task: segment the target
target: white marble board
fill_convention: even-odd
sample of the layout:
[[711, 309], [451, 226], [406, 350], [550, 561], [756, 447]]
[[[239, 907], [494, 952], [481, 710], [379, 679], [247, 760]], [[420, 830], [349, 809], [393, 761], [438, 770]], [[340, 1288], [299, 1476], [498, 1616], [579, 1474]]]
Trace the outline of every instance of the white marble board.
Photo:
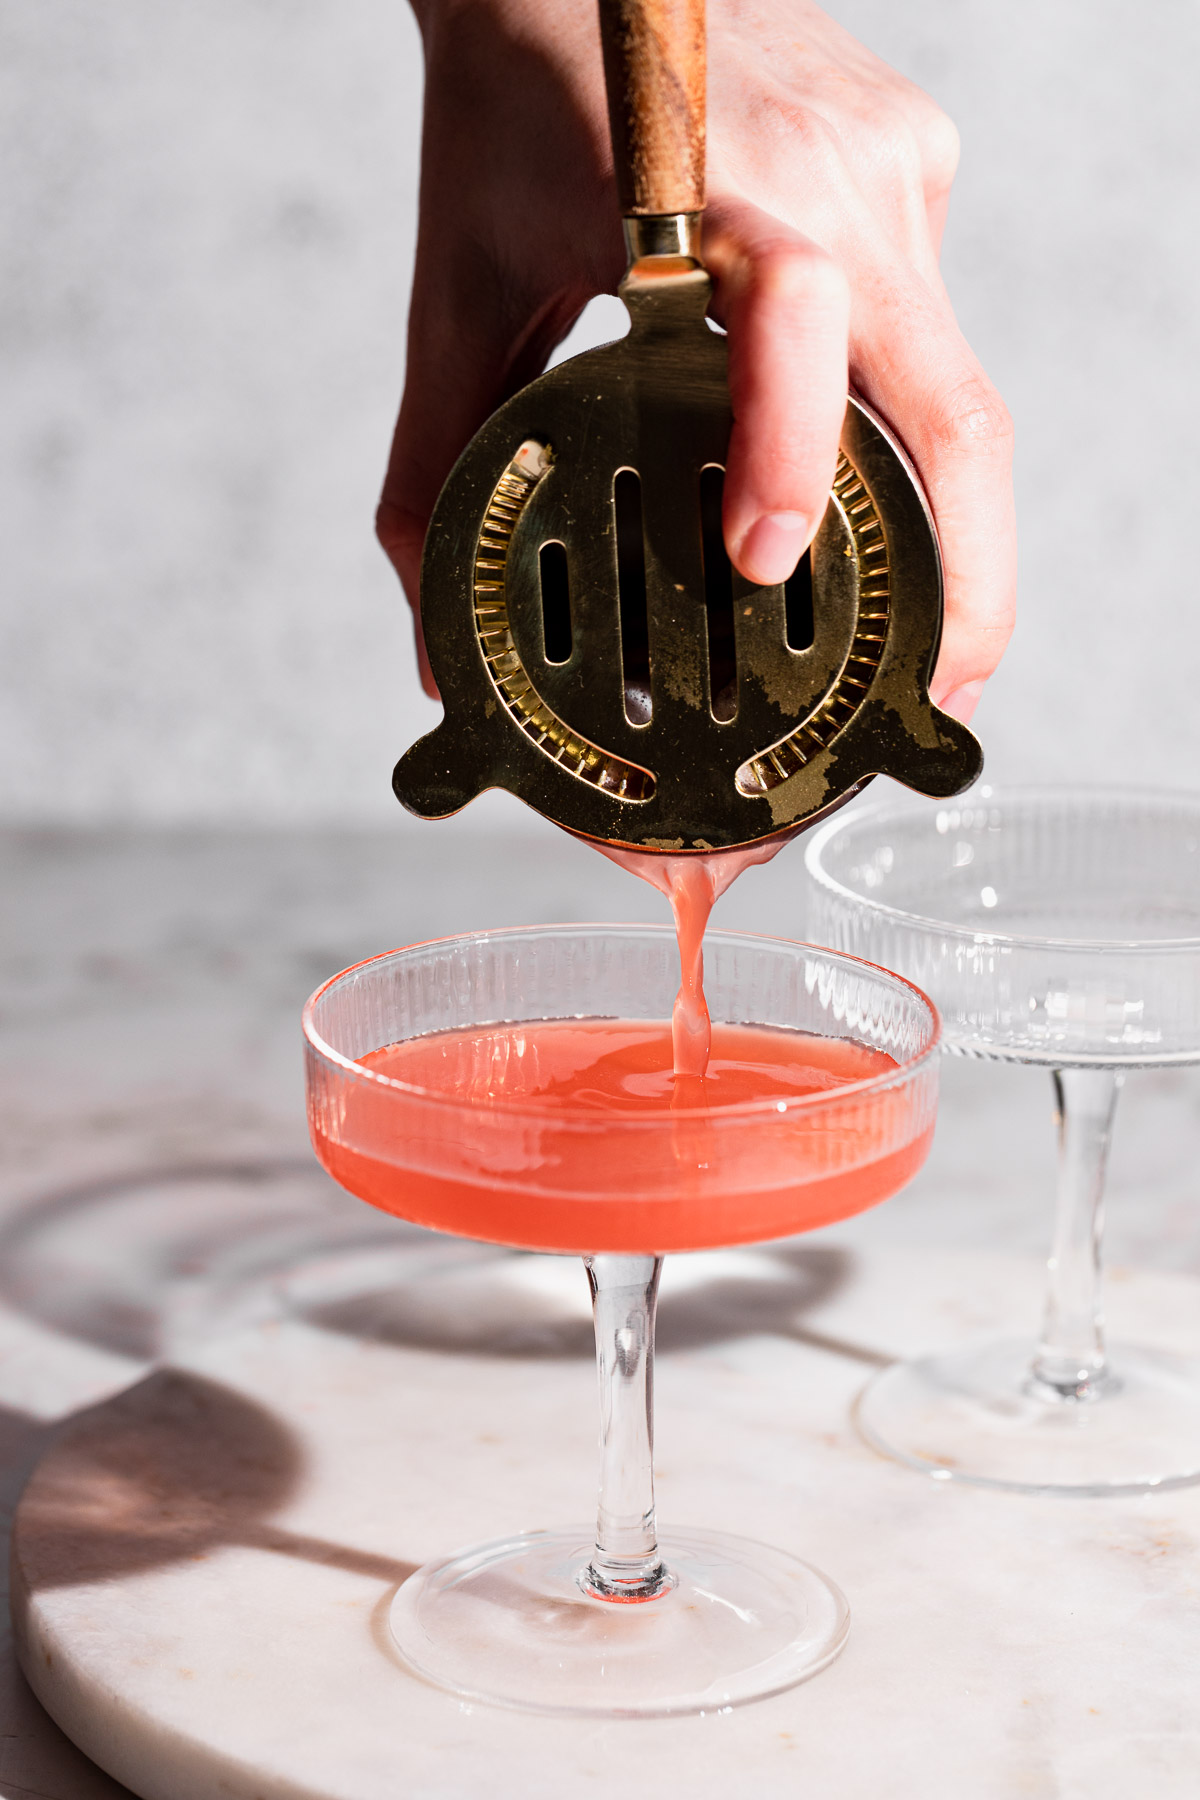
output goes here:
[[[409, 1677], [390, 1653], [383, 1621], [392, 1591], [413, 1563], [515, 1526], [568, 1522], [588, 1512], [596, 1432], [582, 1272], [565, 1260], [521, 1258], [462, 1288], [456, 1305], [313, 1300], [322, 1283], [295, 1283], [280, 1310], [198, 1349], [72, 1424], [39, 1466], [17, 1514], [14, 1598], [24, 1666], [42, 1702], [92, 1758], [148, 1800], [441, 1800], [754, 1796], [756, 1800], [1016, 1800], [1191, 1800], [1200, 1788], [1200, 1725], [1190, 1676], [1200, 1642], [1200, 1489], [1109, 1501], [1017, 1497], [926, 1481], [868, 1452], [848, 1424], [853, 1395], [880, 1357], [950, 1343], [972, 1329], [1036, 1317], [1037, 1265], [994, 1256], [842, 1251], [826, 1239], [819, 1247], [735, 1253], [668, 1264], [658, 1377], [660, 1511], [664, 1521], [734, 1529], [795, 1550], [836, 1576], [855, 1614], [848, 1650], [811, 1684], [729, 1714], [678, 1720], [574, 1722], [466, 1705]], [[1194, 1350], [1200, 1283], [1147, 1273], [1113, 1283], [1109, 1310], [1128, 1336]]]

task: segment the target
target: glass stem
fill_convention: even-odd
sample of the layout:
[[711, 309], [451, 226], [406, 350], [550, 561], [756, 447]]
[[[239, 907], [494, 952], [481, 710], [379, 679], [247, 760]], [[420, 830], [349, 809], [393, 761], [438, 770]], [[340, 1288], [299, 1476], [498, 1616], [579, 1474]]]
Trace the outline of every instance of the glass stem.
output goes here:
[[1064, 1402], [1095, 1399], [1112, 1380], [1107, 1376], [1100, 1291], [1100, 1278], [1104, 1188], [1112, 1123], [1123, 1074], [1108, 1070], [1062, 1070], [1054, 1073], [1059, 1139], [1058, 1187], [1053, 1245], [1048, 1265], [1049, 1280], [1042, 1335], [1033, 1366], [1034, 1381]]
[[662, 1259], [648, 1256], [606, 1254], [584, 1258], [593, 1299], [601, 1420], [601, 1469], [596, 1543], [590, 1566], [581, 1573], [580, 1584], [594, 1597], [617, 1601], [646, 1601], [675, 1585], [657, 1549], [653, 1476], [653, 1410], [652, 1387], [655, 1309]]

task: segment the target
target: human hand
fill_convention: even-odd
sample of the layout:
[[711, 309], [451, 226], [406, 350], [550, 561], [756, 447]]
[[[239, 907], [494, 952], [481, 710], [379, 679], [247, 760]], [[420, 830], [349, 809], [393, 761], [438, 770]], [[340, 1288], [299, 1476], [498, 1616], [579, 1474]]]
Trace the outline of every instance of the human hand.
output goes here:
[[[957, 156], [957, 133], [937, 107], [806, 0], [708, 0], [708, 198], [702, 247], [715, 283], [713, 314], [728, 332], [734, 426], [725, 480], [724, 527], [730, 558], [747, 578], [768, 585], [788, 577], [817, 527], [829, 496], [848, 384], [892, 426], [916, 465], [937, 520], [945, 571], [945, 623], [931, 697], [966, 722], [1010, 635], [1016, 589], [1009, 416], [959, 331], [938, 272], [938, 253]], [[427, 55], [419, 230], [404, 394], [378, 515], [378, 533], [416, 611], [421, 551], [430, 514], [451, 465], [492, 410], [537, 374], [593, 295], [614, 291], [626, 264], [613, 178], [596, 11], [583, 0], [415, 0]], [[418, 650], [425, 689], [435, 691], [417, 623]]]

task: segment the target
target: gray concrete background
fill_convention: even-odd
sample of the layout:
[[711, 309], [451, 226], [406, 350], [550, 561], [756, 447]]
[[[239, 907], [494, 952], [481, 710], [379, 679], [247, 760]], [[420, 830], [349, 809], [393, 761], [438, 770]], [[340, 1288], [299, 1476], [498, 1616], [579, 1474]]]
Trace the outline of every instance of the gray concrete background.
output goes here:
[[[203, 7], [6, 0], [0, 19], [0, 161], [5, 236], [0, 331], [5, 401], [0, 413], [0, 815], [15, 821], [390, 821], [389, 769], [398, 749], [436, 714], [417, 692], [401, 602], [369, 527], [401, 378], [422, 75], [416, 34], [401, 0], [334, 7], [311, 0], [211, 0]], [[1014, 648], [978, 715], [992, 774], [1189, 782], [1200, 736], [1190, 700], [1200, 661], [1194, 646], [1192, 548], [1200, 461], [1190, 416], [1199, 349], [1195, 86], [1200, 59], [1197, 0], [912, 0], [838, 0], [833, 10], [853, 31], [935, 94], [961, 127], [965, 154], [946, 249], [947, 277], [967, 331], [1012, 407], [1018, 425], [1023, 614]], [[470, 814], [484, 827], [506, 811], [499, 801]]]

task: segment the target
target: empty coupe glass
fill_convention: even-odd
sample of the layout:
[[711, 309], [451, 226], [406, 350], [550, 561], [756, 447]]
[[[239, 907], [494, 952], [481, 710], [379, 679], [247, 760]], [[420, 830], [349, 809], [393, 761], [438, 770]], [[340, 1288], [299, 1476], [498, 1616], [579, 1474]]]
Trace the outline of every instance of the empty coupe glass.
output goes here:
[[1145, 1348], [1104, 1343], [1099, 1281], [1103, 1190], [1114, 1107], [1126, 1070], [1200, 1063], [1200, 797], [1169, 793], [1059, 789], [1002, 791], [983, 786], [961, 800], [935, 806], [888, 801], [841, 815], [812, 834], [805, 859], [815, 885], [812, 936], [905, 973], [929, 993], [942, 1013], [945, 1049], [961, 1055], [1042, 1065], [1052, 1073], [1060, 1132], [1058, 1196], [1041, 1337], [1007, 1339], [891, 1367], [873, 1381], [858, 1404], [859, 1427], [874, 1446], [926, 1473], [1002, 1487], [1092, 1494], [1179, 1485], [1200, 1479], [1200, 1364]]

